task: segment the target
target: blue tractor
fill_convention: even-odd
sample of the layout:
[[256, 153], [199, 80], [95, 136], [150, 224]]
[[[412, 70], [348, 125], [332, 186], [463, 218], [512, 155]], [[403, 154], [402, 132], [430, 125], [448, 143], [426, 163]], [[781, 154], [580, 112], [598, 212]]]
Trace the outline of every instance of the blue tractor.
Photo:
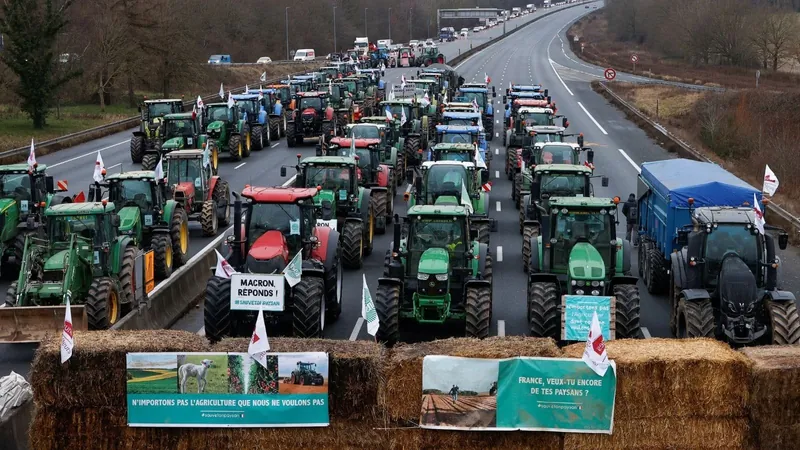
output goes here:
[[269, 124], [269, 117], [267, 111], [267, 106], [266, 96], [255, 93], [246, 93], [232, 96], [240, 110], [243, 120], [250, 126], [252, 149], [257, 151], [269, 146], [272, 139]]
[[494, 111], [491, 99], [496, 97], [496, 91], [493, 86], [491, 90], [491, 98], [488, 86], [486, 87], [460, 87], [454, 100], [457, 102], [463, 102], [477, 104], [482, 116], [483, 125], [488, 135], [488, 140], [491, 141], [494, 134]]
[[429, 160], [432, 160], [432, 150], [433, 145], [441, 143], [450, 144], [468, 144], [477, 145], [478, 151], [485, 167], [481, 167], [480, 161], [475, 161], [479, 169], [484, 168], [488, 171], [492, 153], [488, 151], [488, 145], [486, 141], [484, 132], [481, 126], [447, 125], [437, 125], [435, 141], [429, 150]]

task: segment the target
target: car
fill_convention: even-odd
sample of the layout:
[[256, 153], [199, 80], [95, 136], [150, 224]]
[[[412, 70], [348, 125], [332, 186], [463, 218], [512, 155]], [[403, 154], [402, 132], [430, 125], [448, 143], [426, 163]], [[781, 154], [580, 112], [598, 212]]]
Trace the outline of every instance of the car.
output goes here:
[[312, 61], [316, 59], [315, 50], [313, 49], [300, 49], [296, 51], [293, 60], [296, 61]]
[[256, 63], [259, 64], [267, 64], [272, 62], [272, 59], [269, 57], [260, 57], [257, 61]]
[[208, 64], [231, 64], [231, 59], [230, 55], [211, 55], [208, 60]]
[[476, 33], [481, 31], [481, 28], [477, 26], [475, 27], [474, 27], [472, 31], [474, 32], [472, 33]]

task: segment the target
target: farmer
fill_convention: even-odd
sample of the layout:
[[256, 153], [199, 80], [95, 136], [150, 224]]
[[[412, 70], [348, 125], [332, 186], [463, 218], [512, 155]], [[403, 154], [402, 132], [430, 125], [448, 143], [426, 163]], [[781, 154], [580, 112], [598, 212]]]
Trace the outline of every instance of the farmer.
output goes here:
[[455, 385], [454, 384], [449, 392], [449, 396], [450, 395], [454, 403], [456, 403], [458, 399], [459, 388]]
[[637, 228], [638, 218], [638, 204], [636, 200], [635, 194], [631, 193], [628, 199], [625, 203], [622, 209], [622, 212], [626, 219], [627, 224], [626, 239], [634, 245], [634, 247], [638, 247], [638, 232]]

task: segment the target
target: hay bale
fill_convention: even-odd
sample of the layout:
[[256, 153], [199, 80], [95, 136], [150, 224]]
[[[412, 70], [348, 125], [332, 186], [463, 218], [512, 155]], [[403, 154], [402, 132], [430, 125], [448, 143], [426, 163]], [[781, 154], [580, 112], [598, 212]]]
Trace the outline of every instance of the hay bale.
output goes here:
[[398, 345], [392, 351], [384, 366], [384, 374], [379, 393], [379, 402], [387, 412], [390, 420], [408, 421], [415, 423], [419, 420], [422, 404], [422, 368], [423, 358], [427, 355], [445, 355], [475, 358], [507, 358], [519, 356], [552, 357], [559, 357], [563, 355], [552, 339], [517, 337], [495, 337], [482, 340], [470, 338], [455, 338], [419, 343]]
[[563, 434], [558, 433], [528, 432], [519, 431], [515, 432], [488, 431], [484, 432], [452, 431], [412, 429], [396, 429], [392, 430], [389, 438], [390, 442], [390, 448], [394, 450], [415, 450], [419, 449], [440, 450], [494, 449], [501, 450], [523, 449], [530, 450], [563, 450]]
[[762, 450], [783, 450], [796, 448], [800, 442], [800, 424], [788, 425], [787, 426], [775, 425], [768, 423], [761, 423], [759, 424], [750, 424], [753, 428], [752, 438], [753, 440], [751, 448]]
[[752, 362], [752, 376], [750, 392], [750, 417], [756, 424], [768, 424], [772, 426], [787, 426], [800, 424], [800, 344], [790, 346], [770, 346], [747, 348], [740, 351]]
[[713, 450], [722, 449], [727, 450], [746, 449], [748, 444], [748, 423], [746, 419], [677, 418], [648, 418], [650, 419], [615, 420], [613, 435], [593, 434], [565, 434], [564, 439], [564, 449], [575, 450], [653, 450], [657, 449], [686, 450]]
[[80, 407], [85, 408], [124, 407], [126, 403], [126, 352], [204, 352], [210, 349], [205, 338], [189, 332], [168, 330], [147, 331], [97, 331], [75, 332], [75, 345], [72, 358], [62, 366], [60, 359], [60, 336], [54, 336], [41, 342], [32, 364], [31, 382], [37, 404], [41, 406], [56, 406], [60, 408]]
[[[606, 343], [609, 357], [616, 362], [618, 371], [615, 411], [615, 420], [651, 418], [704, 417], [725, 418], [746, 418], [749, 394], [746, 388], [750, 375], [749, 363], [743, 355], [721, 342], [710, 339], [677, 340], [673, 339], [655, 339], [637, 340], [612, 340]], [[582, 356], [585, 345], [581, 343], [564, 347], [564, 354], [569, 357], [578, 358]]]
[[[329, 392], [331, 422], [340, 419], [378, 419], [383, 416], [377, 401], [381, 362], [385, 351], [384, 347], [374, 342], [363, 341], [283, 338], [270, 338], [271, 352], [327, 352], [329, 356], [330, 377]], [[213, 351], [224, 352], [246, 352], [249, 344], [249, 339], [245, 338], [222, 339], [212, 347]]]

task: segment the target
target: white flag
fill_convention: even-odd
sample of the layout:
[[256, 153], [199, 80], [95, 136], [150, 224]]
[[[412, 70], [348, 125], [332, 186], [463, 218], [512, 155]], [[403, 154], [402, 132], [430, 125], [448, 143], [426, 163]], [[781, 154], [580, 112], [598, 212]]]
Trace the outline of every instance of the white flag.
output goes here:
[[367, 284], [365, 275], [362, 274], [363, 279], [361, 316], [367, 323], [367, 330], [368, 334], [375, 336], [379, 328], [379, 319]]
[[251, 357], [265, 368], [267, 368], [267, 353], [270, 349], [263, 314], [263, 308], [260, 308], [258, 314], [254, 332], [248, 347], [248, 353]]
[[485, 84], [489, 84], [491, 81], [490, 77], [485, 72], [485, 79], [484, 77]]
[[765, 220], [755, 193], [754, 194], [754, 207], [755, 225], [756, 227], [762, 235], [765, 234], [764, 228]]
[[65, 297], [66, 308], [63, 331], [62, 333], [61, 352], [61, 362], [62, 364], [71, 358], [74, 345], [73, 326], [70, 303], [71, 297], [71, 292], [68, 290]]
[[160, 158], [158, 163], [154, 170], [154, 176], [157, 181], [164, 179], [163, 162], [163, 158]]
[[430, 104], [430, 99], [428, 93], [426, 92], [421, 102], [421, 105], [424, 107], [428, 107], [431, 103]]
[[593, 315], [590, 329], [582, 360], [596, 373], [600, 376], [604, 376], [610, 364], [607, 354], [596, 310]]
[[484, 159], [479, 149], [478, 145], [475, 145], [475, 157], [476, 165], [478, 168], [487, 169], [487, 167]]
[[385, 114], [387, 121], [391, 121], [393, 120], [393, 116], [390, 108], [388, 107], [390, 106], [386, 106], [385, 110]]
[[266, 72], [263, 72], [261, 75], [260, 80], [261, 82], [265, 82], [267, 81], [266, 76]]
[[220, 86], [219, 94], [220, 98], [224, 100], [224, 94], [223, 83], [221, 83]]
[[401, 110], [401, 121], [400, 125], [402, 126], [407, 122], [407, 118], [405, 113], [405, 109], [403, 107]]
[[204, 107], [204, 103], [201, 97], [199, 95], [197, 98], [196, 105], [198, 109], [201, 113]]
[[235, 105], [235, 101], [232, 97], [232, 95], [230, 91], [228, 93], [228, 99], [227, 104], [228, 108], [233, 108]]
[[249, 91], [249, 87], [246, 83], [245, 89], [245, 93], [247, 94], [251, 91]]
[[329, 79], [328, 91], [329, 95], [332, 95], [332, 79]]
[[289, 262], [284, 271], [284, 277], [290, 286], [293, 287], [301, 281], [302, 271], [302, 251], [298, 251], [294, 258]]
[[211, 163], [210, 156], [211, 156], [210, 151], [210, 146], [208, 143], [204, 144], [203, 159], [203, 167], [210, 167]]
[[462, 185], [461, 204], [466, 207], [469, 215], [473, 214], [473, 209], [471, 199], [468, 192], [466, 185], [466, 180], [462, 179], [461, 183]]
[[775, 174], [768, 165], [766, 165], [762, 192], [763, 192], [770, 196], [774, 195], [779, 186], [779, 181]]
[[100, 151], [98, 151], [93, 176], [94, 181], [98, 182], [98, 183], [103, 181], [104, 177], [103, 175], [104, 165]]
[[263, 88], [261, 87], [260, 86], [258, 96], [258, 100], [259, 102], [263, 100], [264, 99]]
[[475, 98], [473, 98], [472, 105], [475, 112], [479, 112], [479, 106]]
[[35, 156], [34, 145], [34, 140], [32, 137], [31, 144], [29, 154], [27, 161], [28, 166], [30, 170], [33, 170], [35, 165], [37, 164]]
[[401, 77], [401, 89], [404, 89], [406, 86], [406, 78], [404, 74]]
[[215, 250], [217, 257], [217, 263], [215, 271], [215, 276], [222, 278], [230, 278], [232, 274], [238, 273], [217, 250]]

